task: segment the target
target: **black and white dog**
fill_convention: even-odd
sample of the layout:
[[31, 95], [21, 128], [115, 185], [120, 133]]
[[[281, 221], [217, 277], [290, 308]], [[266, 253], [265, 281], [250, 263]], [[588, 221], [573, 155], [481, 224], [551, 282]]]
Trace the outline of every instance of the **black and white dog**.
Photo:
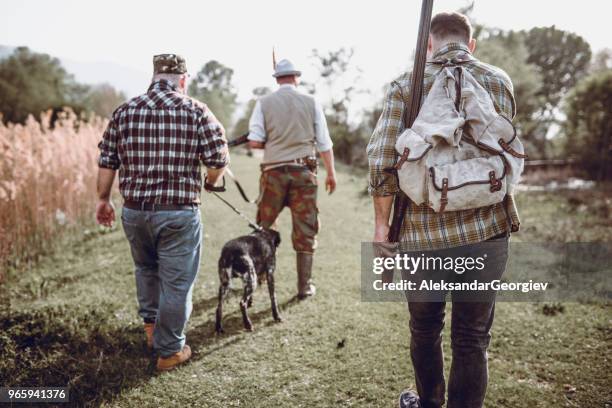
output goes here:
[[269, 229], [261, 229], [250, 234], [233, 239], [224, 245], [218, 264], [220, 283], [218, 298], [218, 306], [216, 312], [216, 333], [222, 333], [222, 305], [229, 288], [231, 278], [241, 278], [244, 283], [244, 292], [240, 304], [245, 330], [253, 331], [253, 326], [247, 314], [247, 308], [251, 306], [254, 289], [266, 279], [271, 301], [272, 313], [275, 321], [280, 322], [281, 318], [279, 314], [274, 287], [274, 274], [276, 263], [276, 250], [281, 241], [280, 235], [277, 231]]

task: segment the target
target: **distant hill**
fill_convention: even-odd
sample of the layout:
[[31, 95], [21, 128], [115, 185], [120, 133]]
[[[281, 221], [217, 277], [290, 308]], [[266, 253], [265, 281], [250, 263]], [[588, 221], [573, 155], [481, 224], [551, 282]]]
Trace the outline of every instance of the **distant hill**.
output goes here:
[[[82, 83], [91, 84], [108, 83], [117, 89], [124, 92], [128, 98], [145, 92], [150, 80], [151, 73], [146, 73], [135, 69], [111, 62], [102, 61], [98, 62], [85, 62], [54, 56], [59, 58], [62, 64], [67, 71], [74, 75], [77, 81]], [[0, 45], [0, 59], [7, 58], [17, 47], [11, 46]], [[32, 51], [39, 52], [37, 49]]]

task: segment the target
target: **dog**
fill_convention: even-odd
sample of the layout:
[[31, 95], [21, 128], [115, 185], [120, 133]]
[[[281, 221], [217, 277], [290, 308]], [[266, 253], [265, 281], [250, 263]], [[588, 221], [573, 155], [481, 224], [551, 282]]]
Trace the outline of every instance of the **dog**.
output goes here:
[[218, 265], [220, 284], [218, 296], [218, 306], [216, 312], [216, 320], [215, 329], [218, 334], [223, 333], [222, 320], [222, 305], [229, 289], [229, 283], [232, 278], [242, 278], [244, 285], [244, 290], [240, 305], [244, 326], [247, 331], [253, 331], [253, 325], [247, 314], [247, 310], [252, 304], [252, 296], [257, 284], [261, 284], [265, 277], [270, 297], [273, 317], [276, 322], [282, 321], [278, 308], [274, 286], [274, 275], [276, 264], [276, 250], [281, 241], [279, 232], [271, 229], [261, 229], [247, 235], [228, 241], [222, 249]]

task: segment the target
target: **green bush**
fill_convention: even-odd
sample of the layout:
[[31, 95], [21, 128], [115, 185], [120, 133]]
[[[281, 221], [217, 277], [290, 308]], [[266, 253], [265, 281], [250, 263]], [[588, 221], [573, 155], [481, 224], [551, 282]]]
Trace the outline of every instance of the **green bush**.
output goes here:
[[577, 158], [591, 177], [597, 180], [608, 180], [612, 178], [612, 110], [612, 68], [594, 74], [584, 79], [571, 91], [566, 100], [565, 108], [566, 120], [564, 124], [564, 132], [566, 140], [565, 151], [567, 156]]

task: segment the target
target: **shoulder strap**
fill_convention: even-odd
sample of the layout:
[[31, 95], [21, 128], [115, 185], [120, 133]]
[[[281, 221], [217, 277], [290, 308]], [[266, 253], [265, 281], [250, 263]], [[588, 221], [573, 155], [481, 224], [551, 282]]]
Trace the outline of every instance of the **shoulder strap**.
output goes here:
[[[471, 54], [465, 52], [458, 55], [451, 59], [446, 58], [437, 60], [428, 61], [427, 64], [440, 65], [441, 68], [444, 67], [460, 66], [462, 64], [476, 60]], [[391, 86], [397, 86], [400, 93], [400, 96], [404, 104], [404, 108], [402, 117], [402, 121], [405, 129], [409, 127], [408, 120], [408, 108], [409, 106], [401, 87], [400, 83], [396, 80], [391, 82]], [[459, 72], [455, 71], [456, 79], [458, 73], [461, 79], [462, 73], [460, 69]], [[459, 91], [457, 95], [460, 95]]]
[[443, 58], [435, 60], [429, 61], [428, 60], [428, 64], [431, 64], [443, 66], [455, 66], [470, 62], [476, 60], [471, 54], [466, 52], [458, 53], [455, 57], [448, 59], [450, 58]]

